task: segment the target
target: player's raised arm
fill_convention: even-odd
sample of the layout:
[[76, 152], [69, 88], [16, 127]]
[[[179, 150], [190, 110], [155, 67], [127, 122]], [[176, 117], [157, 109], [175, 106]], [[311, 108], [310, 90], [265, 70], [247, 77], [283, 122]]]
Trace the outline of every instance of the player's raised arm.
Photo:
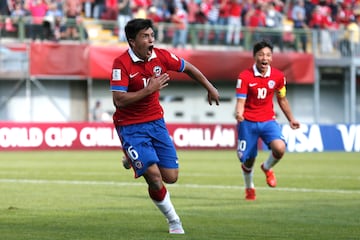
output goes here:
[[217, 104], [215, 105], [219, 105], [219, 95], [218, 91], [212, 84], [202, 73], [199, 69], [190, 63], [186, 61], [185, 64], [185, 68], [183, 72], [187, 74], [187, 75], [201, 84], [208, 92], [208, 101], [211, 106], [213, 102], [213, 101]]

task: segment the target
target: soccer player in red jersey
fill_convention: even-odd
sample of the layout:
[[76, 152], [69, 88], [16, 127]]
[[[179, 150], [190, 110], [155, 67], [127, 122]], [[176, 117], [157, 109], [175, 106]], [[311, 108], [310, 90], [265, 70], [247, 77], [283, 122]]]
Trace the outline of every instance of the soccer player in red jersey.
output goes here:
[[275, 93], [281, 110], [285, 115], [292, 129], [296, 129], [300, 127], [300, 123], [294, 118], [288, 101], [286, 97], [286, 79], [283, 73], [279, 70], [270, 66], [273, 55], [273, 47], [270, 42], [263, 40], [255, 44], [253, 49], [254, 65], [240, 73], [237, 80], [236, 91], [236, 100], [235, 117], [237, 121], [238, 140], [237, 149], [238, 157], [241, 162], [245, 185], [245, 200], [255, 200], [256, 198], [253, 180], [253, 168], [257, 153], [257, 145], [259, 137], [271, 150], [269, 157], [262, 163], [261, 168], [265, 174], [267, 183], [271, 187], [276, 187], [276, 179], [272, 168], [284, 155], [286, 148], [285, 140], [278, 125], [273, 107], [273, 97]]
[[176, 182], [178, 178], [178, 157], [173, 143], [167, 130], [163, 117], [163, 110], [159, 102], [159, 91], [168, 85], [170, 79], [168, 71], [184, 72], [207, 90], [208, 101], [211, 106], [213, 101], [219, 106], [219, 95], [217, 90], [197, 68], [180, 57], [164, 49], [154, 48], [154, 34], [152, 21], [148, 19], [134, 19], [129, 21], [125, 27], [125, 34], [130, 48], [114, 60], [110, 84], [116, 111], [113, 116], [115, 126], [128, 162], [135, 172], [135, 178], [143, 176], [148, 186], [148, 192], [151, 199], [168, 220], [170, 234], [184, 234], [182, 224], [170, 199], [169, 192], [166, 188], [165, 183], [171, 184]]

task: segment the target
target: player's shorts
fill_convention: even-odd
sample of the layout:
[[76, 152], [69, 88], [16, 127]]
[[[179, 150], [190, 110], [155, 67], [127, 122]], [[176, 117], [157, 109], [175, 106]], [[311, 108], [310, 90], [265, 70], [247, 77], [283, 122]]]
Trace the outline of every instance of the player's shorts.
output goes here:
[[161, 168], [167, 168], [178, 169], [178, 159], [175, 147], [171, 139], [163, 119], [153, 121], [144, 123], [122, 126], [117, 126], [116, 129], [121, 141], [123, 150], [127, 156], [131, 160], [131, 164], [135, 172], [135, 178], [142, 176], [146, 171], [148, 167], [155, 163]]
[[283, 140], [286, 145], [285, 139], [282, 134], [279, 124], [274, 120], [267, 121], [263, 122], [254, 122], [245, 120], [238, 123], [237, 126], [238, 139], [237, 148], [238, 157], [242, 163], [246, 162], [248, 159], [256, 157], [258, 152], [258, 142], [259, 138], [269, 147], [270, 143], [274, 140], [279, 139]]

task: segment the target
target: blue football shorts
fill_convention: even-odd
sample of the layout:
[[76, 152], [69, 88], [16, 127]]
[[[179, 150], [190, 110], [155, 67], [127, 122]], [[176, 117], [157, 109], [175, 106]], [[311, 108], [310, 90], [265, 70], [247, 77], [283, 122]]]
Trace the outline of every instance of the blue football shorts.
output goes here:
[[122, 144], [123, 151], [131, 161], [131, 164], [135, 172], [135, 178], [142, 176], [146, 171], [148, 167], [155, 163], [161, 168], [178, 169], [178, 159], [175, 147], [171, 139], [163, 118], [155, 121], [124, 126], [117, 126], [116, 129]]
[[239, 160], [243, 163], [247, 161], [248, 159], [252, 158], [256, 158], [258, 151], [258, 142], [259, 138], [269, 147], [270, 143], [274, 140], [279, 139], [283, 140], [286, 145], [285, 139], [282, 134], [279, 124], [274, 120], [267, 121], [263, 122], [254, 122], [245, 120], [238, 123], [237, 126], [238, 141], [237, 144], [237, 152]]

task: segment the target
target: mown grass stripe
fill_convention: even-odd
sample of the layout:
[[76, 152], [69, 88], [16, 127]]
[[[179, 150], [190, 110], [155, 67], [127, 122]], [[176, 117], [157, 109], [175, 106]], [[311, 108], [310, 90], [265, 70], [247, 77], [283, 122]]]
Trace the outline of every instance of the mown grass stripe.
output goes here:
[[[89, 181], [67, 180], [52, 180], [30, 179], [0, 179], [0, 183], [9, 183], [32, 184], [56, 184], [79, 185], [97, 185], [120, 186], [145, 186], [145, 183], [139, 182], [126, 182], [104, 181]], [[360, 190], [353, 190], [331, 189], [320, 189], [298, 188], [283, 188], [279, 187], [275, 188], [257, 187], [257, 189], [266, 190], [276, 191], [295, 192], [307, 192], [324, 193], [347, 194], [360, 194]], [[189, 188], [216, 189], [243, 189], [245, 188], [240, 186], [222, 185], [212, 185], [190, 184], [176, 184], [174, 185], [168, 185], [171, 187]]]

